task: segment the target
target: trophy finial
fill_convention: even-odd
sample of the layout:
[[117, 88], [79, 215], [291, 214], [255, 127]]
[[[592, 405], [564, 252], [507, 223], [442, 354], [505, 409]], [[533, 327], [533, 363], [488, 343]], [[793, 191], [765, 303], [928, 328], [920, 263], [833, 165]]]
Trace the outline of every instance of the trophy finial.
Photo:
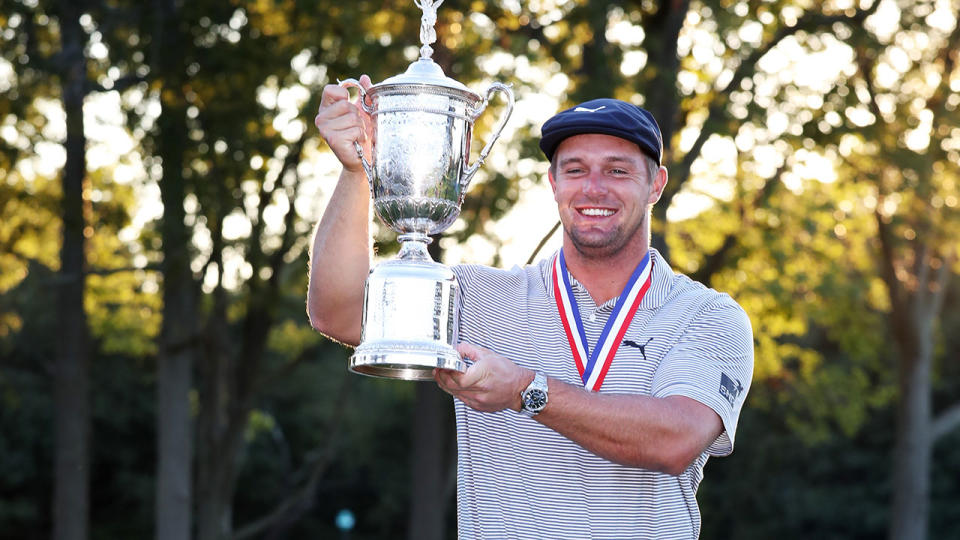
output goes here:
[[414, 2], [422, 11], [420, 37], [422, 45], [420, 49], [421, 59], [430, 59], [433, 51], [429, 44], [436, 42], [436, 33], [434, 27], [437, 20], [437, 9], [444, 0], [414, 0]]

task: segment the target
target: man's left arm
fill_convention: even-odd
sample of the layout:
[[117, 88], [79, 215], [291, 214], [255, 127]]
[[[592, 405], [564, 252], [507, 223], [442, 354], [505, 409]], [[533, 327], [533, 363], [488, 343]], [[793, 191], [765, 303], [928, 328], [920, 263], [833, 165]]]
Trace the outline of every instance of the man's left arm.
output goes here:
[[[726, 402], [723, 396], [720, 372], [728, 361], [735, 364], [745, 363], [741, 358], [721, 359], [713, 365], [707, 365], [705, 357], [695, 358], [691, 348], [681, 346], [682, 359], [664, 359], [670, 365], [665, 372], [691, 373], [683, 364], [692, 365], [711, 379], [710, 373], [716, 372], [717, 387], [709, 389], [684, 390], [689, 381], [680, 384], [658, 381], [666, 395], [612, 394], [593, 392], [552, 378], [548, 379], [548, 403], [535, 419], [597, 455], [615, 463], [678, 475], [719, 438], [727, 427], [736, 428], [720, 404]], [[520, 394], [533, 379], [535, 373], [494, 352], [462, 342], [457, 351], [474, 362], [465, 373], [438, 370], [435, 378], [441, 387], [473, 409], [488, 412], [520, 408]], [[752, 336], [746, 316], [737, 305], [734, 311], [722, 310], [725, 321], [743, 327], [733, 353], [748, 357], [748, 370], [752, 372]], [[705, 320], [703, 325], [688, 336], [695, 343], [715, 333], [715, 323]], [[666, 373], [666, 379], [680, 378]], [[711, 391], [719, 395], [711, 401]], [[728, 417], [721, 419], [720, 410]], [[733, 433], [728, 435], [732, 445]], [[730, 321], [731, 313], [737, 321]]]
[[[589, 451], [612, 462], [678, 475], [719, 436], [723, 428], [720, 418], [712, 409], [692, 399], [682, 396], [655, 397], [629, 394], [601, 394], [568, 384], [551, 377], [548, 381], [549, 397], [547, 405], [534, 419], [570, 439]], [[460, 354], [474, 361], [465, 373], [437, 369], [436, 380], [443, 389], [474, 409], [485, 412], [494, 412], [506, 409], [520, 411], [520, 394], [535, 377], [534, 371], [518, 366], [508, 359], [488, 350], [463, 343], [458, 346]]]

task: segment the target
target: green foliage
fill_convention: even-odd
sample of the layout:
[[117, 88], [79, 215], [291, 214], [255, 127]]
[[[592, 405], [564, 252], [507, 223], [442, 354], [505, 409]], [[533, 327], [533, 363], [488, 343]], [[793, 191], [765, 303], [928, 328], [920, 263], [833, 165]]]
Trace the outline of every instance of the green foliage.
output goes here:
[[58, 236], [56, 199], [60, 191], [56, 184], [42, 177], [29, 182], [16, 172], [8, 172], [4, 183], [0, 184], [0, 271], [0, 337], [4, 337], [21, 329], [24, 323], [22, 316], [12, 309], [14, 290], [27, 276], [31, 266], [43, 265], [55, 269], [58, 265], [57, 254]]
[[154, 479], [156, 472], [155, 428], [156, 403], [155, 394], [154, 363], [142, 356], [100, 354], [93, 363], [91, 384], [95, 390], [92, 395], [94, 456], [91, 466], [91, 508], [92, 538], [144, 538], [153, 535]]
[[0, 485], [0, 538], [9, 539], [32, 537], [41, 538], [47, 535], [46, 524], [50, 521], [47, 508], [52, 486], [51, 469], [48, 464], [52, 458], [52, 434], [48, 428], [52, 421], [52, 401], [47, 382], [41, 370], [27, 365], [14, 365], [4, 362], [0, 377], [0, 424], [3, 428], [3, 435], [0, 439], [0, 472], [3, 476], [3, 481]]
[[288, 495], [291, 482], [301, 482], [313, 472], [320, 476], [316, 494], [308, 503], [312, 508], [306, 520], [291, 531], [292, 536], [334, 536], [334, 515], [342, 508], [350, 508], [358, 519], [356, 538], [381, 538], [403, 530], [409, 482], [410, 434], [408, 427], [415, 383], [404, 383], [356, 376], [345, 371], [347, 356], [342, 348], [328, 341], [312, 350], [311, 360], [300, 365], [291, 376], [278, 381], [265, 392], [261, 407], [278, 421], [250, 442], [245, 466], [238, 483], [236, 511], [242, 515], [256, 516]]
[[[888, 467], [889, 455], [884, 449], [892, 442], [889, 415], [873, 415], [868, 420], [869, 427], [853, 437], [837, 436], [817, 442], [783, 424], [781, 410], [750, 406], [742, 413], [734, 455], [707, 465], [708, 472], [698, 494], [703, 516], [703, 538], [792, 539], [815, 537], [834, 539], [864, 539], [882, 537], [887, 523], [887, 507], [890, 487], [883, 472]], [[759, 386], [747, 401], [754, 406], [753, 399], [772, 390]]]

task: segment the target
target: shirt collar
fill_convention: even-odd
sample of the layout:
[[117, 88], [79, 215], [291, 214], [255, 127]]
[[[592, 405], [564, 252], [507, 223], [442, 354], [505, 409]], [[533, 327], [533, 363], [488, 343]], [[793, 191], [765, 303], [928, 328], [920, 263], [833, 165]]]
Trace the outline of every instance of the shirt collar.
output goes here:
[[[639, 309], [658, 309], [666, 302], [674, 273], [673, 269], [656, 249], [651, 247], [652, 271], [651, 285], [640, 304]], [[541, 261], [541, 274], [548, 294], [553, 295], [552, 273], [553, 269], [553, 262], [559, 251], [558, 249], [553, 255]], [[571, 285], [577, 289], [582, 289], [582, 285], [568, 272]], [[614, 297], [599, 307], [615, 304], [619, 297]]]

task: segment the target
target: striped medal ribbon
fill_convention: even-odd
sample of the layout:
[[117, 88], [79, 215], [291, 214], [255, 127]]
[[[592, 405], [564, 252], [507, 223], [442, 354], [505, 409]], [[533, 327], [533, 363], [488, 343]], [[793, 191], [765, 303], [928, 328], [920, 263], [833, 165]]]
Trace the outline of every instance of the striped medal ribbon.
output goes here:
[[571, 287], [562, 248], [554, 262], [553, 275], [554, 295], [562, 323], [579, 373], [585, 388], [591, 391], [599, 390], [626, 331], [651, 283], [652, 262], [649, 251], [633, 272], [618, 300], [592, 352], [587, 349], [587, 342], [578, 306]]

